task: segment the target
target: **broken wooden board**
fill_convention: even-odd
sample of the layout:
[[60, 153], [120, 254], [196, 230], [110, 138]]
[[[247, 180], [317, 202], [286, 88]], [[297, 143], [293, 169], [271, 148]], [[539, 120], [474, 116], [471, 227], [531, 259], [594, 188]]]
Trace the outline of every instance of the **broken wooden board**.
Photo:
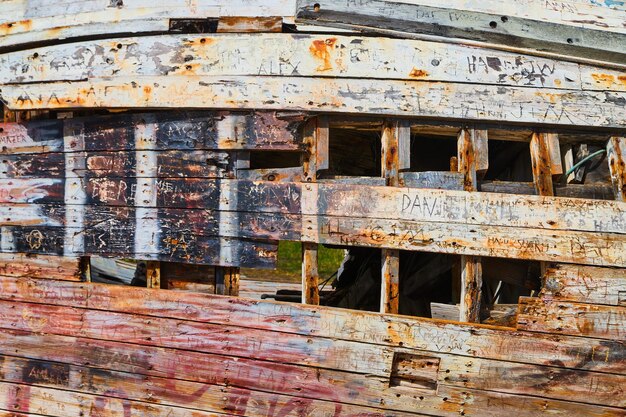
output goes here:
[[560, 264], [555, 267], [548, 269], [544, 278], [544, 284], [542, 292], [543, 296], [560, 300], [566, 300], [583, 303], [606, 305], [617, 305], [626, 306], [626, 270], [614, 268], [600, 268], [576, 265], [568, 265]]
[[[503, 6], [496, 1], [472, 4], [462, 0], [445, 2], [411, 0], [407, 1], [360, 0], [357, 8], [350, 0], [298, 0], [296, 21], [322, 26], [344, 28], [360, 31], [410, 37], [423, 36], [474, 41], [479, 44], [506, 49], [530, 50], [548, 53], [569, 59], [585, 62], [593, 61], [625, 66], [626, 58], [622, 45], [626, 42], [626, 20], [623, 10], [614, 10], [609, 7], [587, 5], [580, 10], [571, 2], [559, 2], [563, 5], [558, 11], [552, 2], [530, 1]], [[569, 5], [572, 9], [566, 10]]]
[[616, 306], [597, 305], [564, 301], [559, 299], [553, 300], [545, 297], [542, 299], [526, 297], [520, 297], [518, 324], [517, 328], [529, 331], [564, 334], [614, 340], [624, 340], [626, 336], [626, 307]]

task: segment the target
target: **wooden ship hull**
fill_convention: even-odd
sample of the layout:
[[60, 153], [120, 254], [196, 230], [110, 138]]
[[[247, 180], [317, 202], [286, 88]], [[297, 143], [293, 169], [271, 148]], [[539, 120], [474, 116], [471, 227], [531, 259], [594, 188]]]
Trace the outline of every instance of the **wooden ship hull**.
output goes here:
[[[590, 0], [501, 2], [458, 0], [217, 1], [69, 0], [52, 4], [37, 0], [0, 0], [0, 96], [4, 118], [0, 124], [0, 417], [248, 416], [252, 417], [529, 416], [626, 416], [626, 12], [623, 2]], [[272, 283], [241, 280], [248, 271], [277, 268], [279, 241], [302, 242], [302, 289], [271, 296], [293, 302], [259, 300]], [[318, 269], [320, 245], [347, 250], [332, 291], [325, 288]]]

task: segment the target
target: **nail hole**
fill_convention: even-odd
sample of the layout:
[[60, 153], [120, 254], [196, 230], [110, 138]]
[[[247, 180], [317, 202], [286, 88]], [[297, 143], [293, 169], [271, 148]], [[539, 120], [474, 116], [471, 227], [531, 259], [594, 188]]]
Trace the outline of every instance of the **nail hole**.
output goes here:
[[33, 58], [37, 58], [39, 55], [36, 51], [33, 55]]
[[320, 11], [320, 7], [321, 7], [319, 3], [315, 3], [313, 7], [313, 8], [315, 12], [319, 12]]
[[502, 16], [501, 19], [502, 22], [505, 23], [508, 21], [508, 17], [506, 16]]
[[567, 41], [568, 44], [573, 44], [574, 42], [572, 38], [568, 38]]
[[117, 49], [121, 49], [122, 48], [122, 44], [120, 43], [119, 43], [116, 45]]
[[497, 22], [493, 21], [492, 20], [489, 24], [489, 26], [493, 29], [497, 28]]

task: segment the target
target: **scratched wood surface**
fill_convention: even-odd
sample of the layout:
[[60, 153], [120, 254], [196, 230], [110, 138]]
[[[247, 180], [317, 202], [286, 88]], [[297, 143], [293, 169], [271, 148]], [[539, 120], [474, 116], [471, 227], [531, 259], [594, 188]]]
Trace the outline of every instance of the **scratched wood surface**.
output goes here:
[[[552, 336], [485, 327], [301, 305], [263, 302], [217, 296], [40, 279], [23, 280], [3, 277], [0, 304], [0, 390], [1, 408], [61, 417], [107, 411], [112, 416], [142, 415], [142, 407], [154, 407], [154, 416], [197, 411], [255, 416], [279, 415], [336, 416], [373, 415], [481, 415], [497, 406], [498, 413], [516, 406], [518, 415], [531, 416], [543, 409], [557, 415], [623, 415], [623, 345], [618, 342], [564, 336], [557, 341]], [[540, 343], [555, 356], [525, 347]], [[411, 370], [417, 364], [427, 364], [428, 371]], [[448, 332], [448, 336], [435, 337], [436, 331]], [[506, 383], [494, 384], [506, 374]]]
[[548, 269], [544, 278], [544, 285], [542, 291], [545, 297], [549, 297], [558, 300], [566, 300], [585, 303], [607, 305], [626, 305], [626, 270], [616, 268], [600, 268], [561, 264], [556, 267]]

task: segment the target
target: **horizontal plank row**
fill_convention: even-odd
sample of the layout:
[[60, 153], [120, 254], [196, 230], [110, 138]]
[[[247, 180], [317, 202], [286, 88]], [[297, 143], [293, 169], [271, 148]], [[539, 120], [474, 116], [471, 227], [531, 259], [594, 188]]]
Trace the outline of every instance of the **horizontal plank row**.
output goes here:
[[[454, 190], [423, 189], [326, 183], [299, 183], [235, 180], [209, 180], [193, 178], [135, 179], [102, 177], [87, 179], [83, 181], [46, 179], [0, 179], [0, 202], [4, 203], [2, 219], [5, 223], [33, 222], [28, 213], [38, 207], [44, 209], [36, 215], [56, 210], [57, 214], [63, 215], [62, 207], [53, 210], [54, 205], [66, 204], [65, 208], [87, 204], [117, 207], [194, 208], [208, 210], [293, 214], [302, 215], [428, 222], [445, 222], [453, 224], [533, 228], [551, 230], [565, 230], [622, 234], [626, 233], [626, 203], [617, 201], [589, 200], [560, 197], [524, 196], [490, 193], [479, 193]], [[46, 224], [49, 220], [44, 218], [39, 223]], [[67, 196], [66, 187], [72, 187]]]
[[165, 113], [144, 113], [109, 116], [98, 116], [60, 120], [43, 120], [30, 122], [25, 124], [9, 123], [0, 123], [0, 142], [3, 154], [61, 152], [140, 150], [176, 150], [180, 151], [199, 150], [277, 150], [296, 151], [302, 149], [301, 141], [296, 133], [298, 124], [302, 119], [302, 115], [286, 112], [279, 115], [272, 112], [188, 112], [174, 111]]
[[[75, 178], [110, 176], [116, 176], [128, 178], [137, 178], [153, 176], [162, 178], [175, 177], [200, 178], [235, 178], [234, 160], [237, 156], [225, 151], [206, 151], [202, 150], [186, 151], [173, 150], [167, 151], [139, 150], [137, 151], [97, 152], [86, 152], [58, 153], [2, 155], [0, 159], [0, 178], [65, 178], [67, 174]], [[156, 164], [156, 170], [149, 169], [150, 163]], [[67, 173], [66, 166], [70, 167]]]
[[552, 89], [537, 90], [530, 88], [472, 84], [366, 79], [325, 78], [321, 77], [307, 78], [291, 76], [215, 76], [181, 75], [176, 77], [162, 76], [107, 77], [67, 83], [63, 82], [39, 83], [24, 85], [4, 85], [0, 87], [0, 96], [11, 110], [59, 109], [70, 108], [178, 108], [182, 107], [236, 109], [289, 110], [316, 112], [356, 113], [370, 115], [442, 118], [585, 127], [625, 128], [626, 92], [567, 91]]
[[[469, 415], [479, 415], [490, 405], [500, 409], [512, 406], [518, 407], [518, 416], [531, 416], [540, 409], [549, 410], [553, 415], [607, 416], [620, 415], [619, 409], [542, 398], [538, 402], [524, 395], [486, 391], [440, 384], [436, 394], [432, 389], [390, 385], [382, 379], [319, 369], [281, 365], [276, 369], [248, 360], [235, 361], [231, 358], [196, 354], [180, 350], [145, 348], [140, 362], [127, 363], [137, 355], [132, 345], [60, 336], [27, 334], [14, 331], [10, 333], [23, 343], [31, 359], [4, 357], [4, 379], [55, 388], [79, 390], [88, 393], [152, 402], [157, 397], [162, 405], [180, 404], [187, 407], [233, 412], [229, 405], [239, 392], [241, 404], [250, 416], [267, 416], [267, 402], [279, 408], [286, 404], [302, 404], [309, 410], [307, 415], [317, 416], [330, 411], [328, 401], [334, 404], [334, 416], [352, 416], [358, 411], [378, 414], [379, 410], [370, 407], [385, 406], [385, 415], [406, 415], [414, 413], [443, 416], [453, 416], [464, 411]], [[484, 376], [477, 376], [474, 385], [488, 385], [489, 372], [485, 372], [488, 366], [492, 367], [497, 363], [464, 361], [484, 371]], [[576, 384], [547, 383], [547, 396], [558, 391], [576, 390]], [[452, 362], [438, 368], [441, 376], [456, 375], [455, 366], [469, 368], [452, 358]], [[37, 341], [58, 347], [58, 353], [52, 352], [32, 345]], [[615, 385], [601, 389], [599, 396], [603, 397], [615, 389]], [[537, 390], [530, 383], [516, 389], [523, 392], [526, 386], [530, 393]], [[9, 348], [16, 341], [0, 342], [0, 349]], [[295, 415], [301, 410], [284, 408], [285, 415]], [[52, 357], [63, 362], [49, 363], [47, 357]], [[610, 379], [595, 373], [604, 382], [610, 384]], [[128, 374], [129, 369], [137, 369], [138, 374]], [[523, 372], [524, 366], [518, 366], [519, 372]], [[547, 379], [551, 376], [547, 373], [542, 378]], [[87, 368], [82, 364], [89, 361]], [[72, 341], [75, 347], [72, 353]], [[429, 359], [436, 361], [436, 356]]]
[[162, 76], [175, 77], [179, 75], [217, 76], [257, 76], [272, 75], [306, 77], [371, 78], [489, 84], [572, 90], [593, 90], [626, 91], [626, 73], [598, 67], [584, 66], [570, 62], [460, 45], [415, 40], [327, 35], [257, 34], [204, 34], [200, 35], [167, 35], [87, 41], [44, 47], [0, 55], [0, 64], [6, 69], [0, 76], [0, 84], [26, 84], [39, 82], [74, 81], [103, 77]]
[[51, 277], [58, 280], [79, 281], [81, 280], [80, 258], [64, 257], [16, 253], [0, 253], [0, 275], [6, 276], [46, 278]]
[[[154, 318], [168, 318], [225, 326], [235, 325], [247, 329], [251, 329], [367, 343], [368, 349], [376, 346], [385, 347], [390, 350], [398, 347], [480, 358], [606, 372], [620, 373], [624, 362], [624, 347], [622, 342], [581, 338], [564, 335], [555, 340], [553, 336], [480, 325], [465, 325], [420, 318], [396, 316], [323, 307], [229, 298], [197, 293], [181, 293], [173, 291], [156, 291], [140, 288], [106, 285], [89, 285], [42, 279], [18, 279], [4, 276], [0, 281], [0, 297], [17, 302], [42, 303], [94, 309], [89, 317], [97, 317], [95, 309], [109, 315], [115, 312], [142, 315], [144, 321]], [[22, 317], [21, 321], [25, 330], [30, 331]], [[44, 327], [55, 323], [45, 320]], [[379, 363], [384, 358], [378, 357], [373, 364]], [[339, 358], [318, 359], [333, 361]], [[12, 312], [13, 317], [20, 312]]]

